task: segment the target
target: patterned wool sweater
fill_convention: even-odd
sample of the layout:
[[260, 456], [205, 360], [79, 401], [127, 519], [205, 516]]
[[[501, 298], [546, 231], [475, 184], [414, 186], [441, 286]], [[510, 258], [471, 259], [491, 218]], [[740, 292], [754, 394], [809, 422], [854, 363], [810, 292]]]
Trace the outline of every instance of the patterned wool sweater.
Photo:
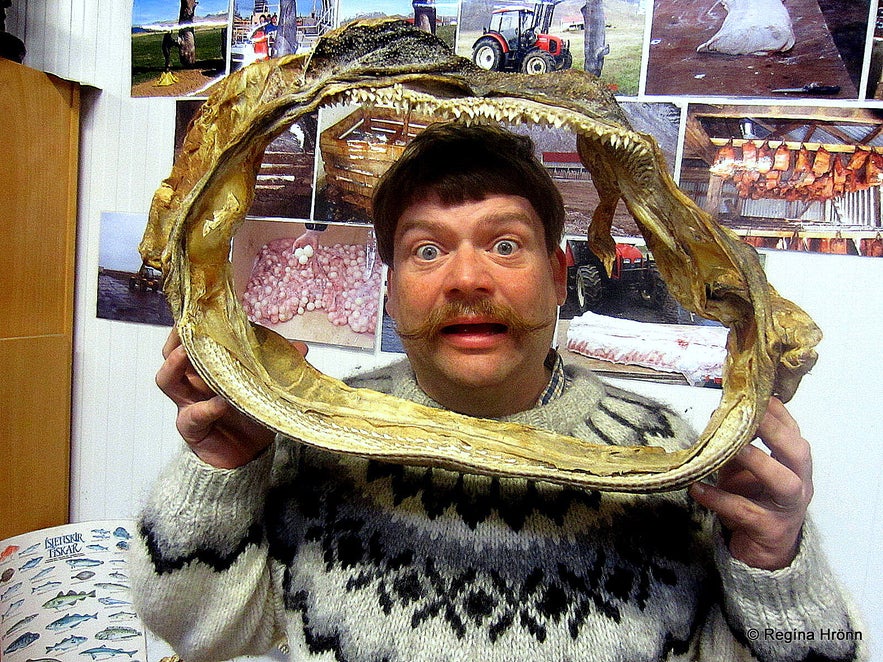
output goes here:
[[[241, 654], [259, 654], [281, 643], [293, 660], [370, 662], [587, 660], [637, 662], [656, 660], [852, 660], [864, 657], [854, 637], [823, 637], [824, 632], [852, 632], [857, 626], [821, 554], [811, 526], [806, 526], [797, 558], [789, 568], [773, 572], [751, 569], [730, 557], [711, 517], [681, 492], [641, 496], [591, 492], [520, 479], [502, 479], [384, 463], [328, 453], [280, 438], [272, 449], [245, 467], [233, 470], [212, 469], [187, 450], [175, 460], [157, 486], [141, 517], [140, 536], [133, 548], [133, 578], [138, 610], [150, 628], [169, 642], [186, 662], [225, 660]], [[603, 444], [656, 444], [671, 448], [690, 444], [694, 436], [676, 414], [641, 397], [606, 386], [590, 373], [568, 366], [569, 385], [561, 397], [510, 418]], [[355, 379], [355, 383], [433, 406], [417, 385], [406, 363]]]

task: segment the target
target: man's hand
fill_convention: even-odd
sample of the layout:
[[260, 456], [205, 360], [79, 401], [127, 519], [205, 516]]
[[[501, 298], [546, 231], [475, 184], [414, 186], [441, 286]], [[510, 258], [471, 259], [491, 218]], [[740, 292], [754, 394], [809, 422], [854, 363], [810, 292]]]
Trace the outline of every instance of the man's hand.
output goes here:
[[[162, 392], [177, 405], [176, 427], [193, 452], [205, 462], [218, 468], [235, 468], [248, 463], [266, 449], [274, 440], [274, 433], [238, 411], [222, 398], [214, 393], [195, 371], [180, 341], [177, 331], [173, 328], [162, 350], [165, 360], [156, 375], [156, 382]], [[306, 355], [306, 346], [302, 343], [296, 343], [297, 350]]]
[[300, 248], [310, 245], [314, 251], [318, 250], [319, 244], [319, 238], [322, 234], [322, 231], [310, 229], [306, 229], [300, 236], [296, 238], [293, 244], [293, 248]]
[[758, 438], [771, 450], [770, 456], [758, 447], [748, 445], [720, 470], [716, 486], [698, 483], [691, 486], [690, 493], [697, 502], [715, 512], [729, 533], [729, 550], [733, 557], [753, 567], [771, 570], [787, 567], [795, 557], [807, 508], [813, 494], [810, 444], [801, 436], [797, 424], [779, 400], [773, 398], [757, 431]]

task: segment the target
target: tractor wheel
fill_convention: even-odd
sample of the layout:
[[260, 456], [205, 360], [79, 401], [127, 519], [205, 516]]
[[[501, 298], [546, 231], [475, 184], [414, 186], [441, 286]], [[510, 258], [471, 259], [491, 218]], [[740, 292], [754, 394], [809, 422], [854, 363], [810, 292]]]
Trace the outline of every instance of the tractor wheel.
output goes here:
[[521, 69], [523, 73], [530, 74], [545, 74], [556, 70], [556, 66], [554, 58], [544, 51], [536, 49], [526, 55], [522, 63]]
[[502, 70], [503, 54], [502, 46], [494, 38], [485, 38], [479, 40], [473, 48], [472, 61], [479, 67], [486, 70], [495, 71]]
[[572, 67], [573, 60], [573, 56], [569, 50], [565, 50], [562, 55], [557, 67], [559, 71], [560, 70], [566, 70]]
[[592, 264], [587, 264], [579, 267], [576, 274], [576, 293], [578, 306], [581, 314], [596, 309], [603, 298], [603, 282], [602, 277], [597, 267]]

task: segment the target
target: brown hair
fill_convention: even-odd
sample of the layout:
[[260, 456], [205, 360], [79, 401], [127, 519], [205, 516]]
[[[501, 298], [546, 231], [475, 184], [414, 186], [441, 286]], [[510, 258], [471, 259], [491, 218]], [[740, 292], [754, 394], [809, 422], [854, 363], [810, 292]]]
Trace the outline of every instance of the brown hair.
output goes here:
[[523, 196], [530, 202], [543, 224], [547, 249], [550, 254], [557, 248], [563, 235], [564, 219], [563, 200], [548, 172], [535, 157], [533, 143], [529, 137], [511, 133], [495, 125], [481, 124], [473, 125], [451, 122], [432, 124], [414, 138], [397, 161], [386, 171], [375, 189], [373, 197], [373, 220], [380, 257], [387, 264], [392, 264], [396, 227], [401, 216], [410, 205], [435, 193], [443, 204], [453, 205], [468, 201], [481, 201], [491, 194]]

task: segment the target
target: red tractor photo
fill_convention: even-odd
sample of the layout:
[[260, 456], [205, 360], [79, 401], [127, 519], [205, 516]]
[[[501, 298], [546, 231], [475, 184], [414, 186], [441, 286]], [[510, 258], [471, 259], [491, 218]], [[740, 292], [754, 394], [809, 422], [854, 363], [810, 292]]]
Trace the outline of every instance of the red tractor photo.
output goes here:
[[519, 71], [530, 74], [539, 74], [571, 68], [572, 58], [568, 42], [558, 37], [548, 34], [551, 24], [555, 6], [563, 0], [542, 0], [531, 7], [525, 6], [508, 6], [492, 11], [490, 22], [483, 34], [473, 45], [472, 58], [474, 63], [483, 69], [497, 71]]

